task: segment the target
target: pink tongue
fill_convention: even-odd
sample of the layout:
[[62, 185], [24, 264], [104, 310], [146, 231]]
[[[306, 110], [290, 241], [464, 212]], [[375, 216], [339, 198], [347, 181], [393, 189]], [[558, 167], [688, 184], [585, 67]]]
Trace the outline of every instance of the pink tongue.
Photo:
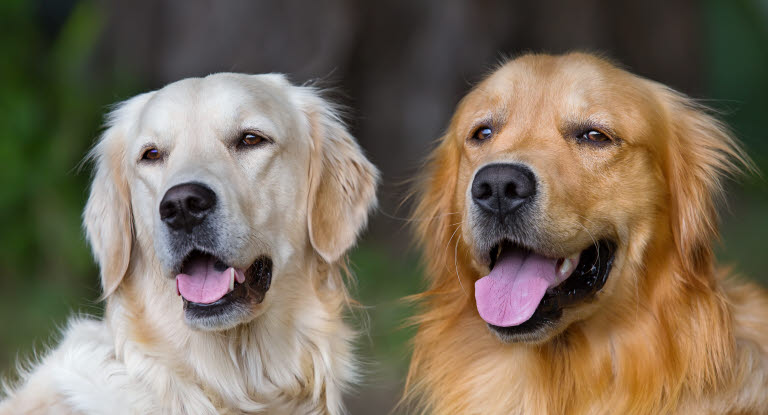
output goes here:
[[558, 285], [556, 269], [557, 259], [548, 258], [534, 253], [516, 249], [503, 249], [494, 267], [489, 275], [478, 280], [475, 284], [475, 294], [479, 315], [489, 324], [505, 327], [515, 326], [525, 322], [532, 316], [548, 288]]
[[[197, 256], [189, 261], [184, 268], [184, 273], [178, 274], [176, 277], [178, 292], [188, 301], [197, 303], [208, 304], [215, 302], [220, 299], [229, 292], [231, 275], [233, 268], [228, 268], [224, 271], [217, 271], [214, 267], [216, 260], [210, 256]], [[242, 271], [235, 270], [235, 280], [239, 282], [244, 282], [244, 275]]]

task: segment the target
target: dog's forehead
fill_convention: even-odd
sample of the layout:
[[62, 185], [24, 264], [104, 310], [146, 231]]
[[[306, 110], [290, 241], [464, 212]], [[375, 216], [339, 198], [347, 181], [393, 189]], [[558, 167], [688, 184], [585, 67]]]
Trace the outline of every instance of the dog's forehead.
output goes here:
[[223, 73], [201, 78], [190, 78], [175, 82], [155, 92], [144, 108], [140, 120], [141, 127], [156, 130], [165, 130], [183, 125], [205, 125], [224, 126], [241, 123], [252, 118], [267, 119], [278, 128], [292, 123], [297, 111], [292, 102], [292, 86], [280, 75], [269, 74], [265, 75], [253, 75]]
[[654, 106], [653, 93], [641, 79], [597, 57], [577, 53], [562, 56], [540, 55], [527, 55], [504, 64], [473, 89], [462, 102], [456, 118], [457, 124], [464, 127], [475, 125], [481, 120], [490, 120], [493, 124], [512, 127], [517, 130], [526, 127], [538, 130], [547, 129], [556, 131], [566, 124], [596, 124], [631, 133], [647, 124], [643, 120], [651, 118]]
[[524, 106], [530, 107], [537, 106], [544, 108], [557, 108], [559, 103], [570, 105], [585, 103], [621, 86], [626, 80], [614, 82], [622, 77], [622, 71], [609, 63], [590, 56], [572, 54], [563, 56], [537, 55], [527, 55], [504, 64], [476, 87], [470, 96], [481, 96], [490, 97], [492, 101], [501, 102], [514, 108]]

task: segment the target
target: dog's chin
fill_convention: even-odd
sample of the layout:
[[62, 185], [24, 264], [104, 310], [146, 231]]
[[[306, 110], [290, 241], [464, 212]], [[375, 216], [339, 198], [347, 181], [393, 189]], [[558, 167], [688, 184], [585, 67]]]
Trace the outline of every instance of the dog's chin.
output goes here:
[[[587, 247], [578, 255], [579, 259], [578, 264], [569, 276], [557, 285], [548, 289], [531, 316], [526, 320], [516, 325], [502, 326], [486, 323], [490, 331], [500, 340], [505, 343], [517, 343], [540, 344], [548, 342], [567, 330], [571, 324], [584, 316], [582, 310], [586, 308], [590, 308], [588, 304], [594, 302], [597, 294], [603, 287], [609, 277], [615, 258], [616, 244], [608, 240], [601, 240], [596, 243]], [[496, 261], [494, 253], [502, 251], [496, 244], [489, 255], [490, 263], [489, 267], [492, 271]]]
[[196, 305], [189, 307], [190, 303], [185, 300], [184, 309], [185, 322], [191, 329], [202, 331], [221, 331], [230, 329], [240, 325], [245, 324], [256, 318], [257, 314], [253, 308], [247, 305], [239, 303], [202, 305]]
[[[251, 321], [264, 311], [264, 301], [272, 281], [273, 264], [270, 256], [260, 256], [242, 271], [242, 280], [235, 277], [235, 271], [233, 271], [229, 283], [228, 291], [214, 301], [199, 302], [193, 301], [185, 297], [184, 290], [180, 290], [177, 279], [177, 294], [182, 298], [185, 322], [190, 327], [196, 330], [207, 331], [217, 331], [226, 330]], [[192, 251], [185, 258], [179, 268], [179, 272], [183, 274], [190, 263], [208, 258], [223, 270], [234, 270], [212, 255], [199, 251]]]
[[503, 327], [486, 323], [490, 331], [501, 341], [505, 343], [524, 343], [536, 345], [548, 342], [566, 329], [567, 325], [561, 320], [562, 316], [562, 311], [556, 315], [551, 316], [535, 315], [525, 322], [517, 326]]

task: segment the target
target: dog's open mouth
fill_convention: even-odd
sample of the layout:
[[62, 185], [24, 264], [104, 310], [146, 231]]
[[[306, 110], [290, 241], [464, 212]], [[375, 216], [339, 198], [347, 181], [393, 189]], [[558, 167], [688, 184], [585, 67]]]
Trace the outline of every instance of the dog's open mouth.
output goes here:
[[489, 275], [478, 280], [475, 285], [475, 293], [479, 315], [494, 328], [533, 326], [539, 325], [526, 323], [548, 316], [559, 317], [561, 308], [589, 299], [602, 288], [606, 281], [614, 258], [615, 244], [605, 240], [601, 240], [579, 253], [567, 258], [550, 258], [506, 241], [494, 246], [490, 253], [491, 262]]
[[177, 292], [184, 300], [185, 308], [194, 307], [206, 307], [221, 306], [239, 300], [249, 299], [256, 303], [260, 303], [269, 289], [272, 276], [272, 261], [267, 257], [260, 257], [244, 270], [230, 266], [219, 259], [209, 254], [194, 250], [186, 257], [176, 278]]

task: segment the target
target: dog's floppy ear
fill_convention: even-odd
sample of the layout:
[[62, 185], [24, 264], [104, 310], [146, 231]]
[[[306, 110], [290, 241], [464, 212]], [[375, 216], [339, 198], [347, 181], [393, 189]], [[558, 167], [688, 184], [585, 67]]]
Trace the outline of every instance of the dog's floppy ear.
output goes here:
[[742, 167], [754, 172], [753, 164], [724, 124], [712, 116], [709, 110], [689, 98], [663, 86], [662, 96], [667, 106], [667, 116], [671, 125], [671, 135], [666, 166], [671, 200], [671, 227], [677, 250], [685, 269], [689, 274], [700, 277], [713, 274], [709, 270], [713, 264], [712, 242], [718, 235], [717, 203], [723, 196], [723, 179], [738, 173]]
[[434, 276], [441, 275], [444, 264], [454, 264], [456, 259], [452, 257], [456, 252], [451, 245], [451, 241], [458, 243], [462, 236], [456, 234], [460, 231], [460, 214], [454, 205], [455, 189], [457, 184], [460, 153], [453, 139], [453, 131], [451, 127], [444, 137], [439, 139], [439, 144], [430, 155], [425, 166], [421, 181], [417, 183], [417, 188], [413, 189], [413, 195], [417, 197], [416, 204], [412, 217], [417, 238], [426, 251], [424, 257], [428, 258], [430, 262], [426, 264], [429, 270], [428, 275]]
[[94, 163], [94, 173], [89, 197], [83, 215], [84, 228], [95, 258], [100, 268], [100, 273], [103, 290], [102, 298], [106, 298], [115, 291], [128, 270], [133, 240], [133, 222], [130, 198], [130, 191], [124, 173], [122, 162], [124, 157], [122, 137], [125, 133], [127, 123], [133, 109], [140, 104], [142, 95], [119, 105], [107, 118], [107, 128], [87, 157]]
[[366, 225], [369, 211], [376, 205], [376, 190], [379, 178], [378, 171], [366, 157], [339, 117], [337, 111], [326, 101], [318, 96], [314, 88], [302, 87], [302, 95], [313, 143], [312, 158], [310, 166], [310, 188], [308, 204], [308, 226], [311, 244], [316, 251], [327, 263], [337, 262], [355, 242], [359, 233]]

